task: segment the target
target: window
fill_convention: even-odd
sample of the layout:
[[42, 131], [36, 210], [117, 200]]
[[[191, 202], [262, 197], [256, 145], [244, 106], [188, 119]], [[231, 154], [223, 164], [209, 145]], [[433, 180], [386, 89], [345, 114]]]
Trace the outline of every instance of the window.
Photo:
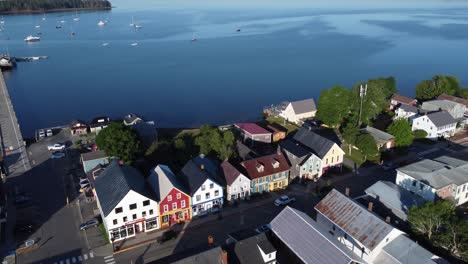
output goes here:
[[144, 211], [143, 210], [142, 215], [143, 218], [146, 217], [146, 211]]
[[333, 231], [337, 230], [336, 229], [335, 225], [333, 225], [332, 228]]
[[421, 182], [420, 185], [420, 190], [423, 190], [424, 186]]
[[153, 213], [153, 209], [150, 209], [149, 211], [149, 215], [153, 215], [154, 211]]
[[117, 219], [114, 219], [113, 221], [113, 225], [117, 225], [118, 223]]
[[129, 207], [130, 210], [133, 210], [137, 208], [137, 204], [135, 202], [134, 204], [130, 204]]
[[176, 195], [177, 199], [181, 199], [181, 193], [177, 193], [177, 197]]
[[126, 216], [124, 217], [123, 218], [123, 222], [127, 222], [127, 220], [128, 220]]
[[167, 199], [168, 201], [172, 201], [172, 195], [168, 195]]
[[334, 149], [332, 149], [332, 154], [334, 154]]
[[218, 196], [219, 194], [219, 190], [215, 190], [215, 194], [213, 195]]
[[164, 212], [168, 212], [169, 208], [168, 210], [168, 205], [164, 205]]
[[133, 214], [132, 217], [133, 220], [137, 219], [137, 214]]
[[339, 162], [339, 156], [336, 157], [336, 162]]
[[149, 200], [145, 200], [144, 202], [143, 200], [143, 206], [147, 206], [150, 205], [150, 201]]
[[205, 186], [204, 183], [201, 187], [201, 190], [204, 191], [205, 190]]
[[212, 183], [210, 183], [210, 189], [213, 189], [214, 188], [214, 184]]
[[467, 184], [463, 185], [463, 193], [465, 191], [466, 185]]
[[326, 158], [326, 165], [328, 165], [328, 158]]
[[348, 237], [346, 233], [344, 235], [345, 240], [346, 239], [348, 239]]
[[331, 163], [335, 162], [334, 161], [334, 157], [332, 157]]
[[173, 210], [177, 209], [177, 203], [175, 202], [173, 203], [172, 204], [172, 208]]
[[197, 195], [196, 197], [196, 201], [200, 201], [201, 199], [201, 195]]
[[414, 188], [416, 186], [417, 182], [413, 180], [412, 185]]
[[118, 207], [120, 208], [116, 208], [115, 211], [116, 214], [120, 213], [124, 212], [123, 211], [122, 207]]
[[181, 206], [183, 209], [186, 205], [185, 200], [182, 200], [181, 202]]
[[210, 198], [210, 193], [209, 192], [205, 194], [205, 198], [208, 199]]

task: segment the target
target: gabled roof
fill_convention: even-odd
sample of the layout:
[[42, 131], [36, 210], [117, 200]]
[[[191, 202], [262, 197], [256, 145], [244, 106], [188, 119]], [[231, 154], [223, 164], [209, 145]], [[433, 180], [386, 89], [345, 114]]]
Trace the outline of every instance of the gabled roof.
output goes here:
[[236, 143], [236, 148], [238, 156], [243, 160], [250, 159], [254, 158], [254, 157], [258, 156], [258, 155], [255, 151], [251, 149], [240, 141], [241, 140], [237, 140]]
[[93, 151], [85, 153], [84, 153], [81, 155], [83, 163], [84, 162], [92, 160], [96, 160], [99, 159], [108, 158], [107, 154], [104, 151], [100, 150], [96, 150], [98, 151]]
[[87, 127], [87, 126], [86, 122], [85, 122], [81, 120], [75, 120], [71, 122], [70, 126], [73, 128], [73, 127], [77, 127], [77, 125], [79, 125], [78, 127]]
[[444, 261], [419, 245], [410, 239], [405, 235], [401, 234], [386, 245], [385, 245], [381, 251], [376, 257], [372, 263], [387, 264], [400, 264], [404, 263], [419, 264], [431, 264], [442, 263], [446, 261]]
[[280, 145], [281, 148], [287, 151], [293, 155], [300, 158], [305, 157], [311, 154], [313, 152], [298, 142], [290, 139], [288, 139], [286, 140], [280, 141], [279, 145]]
[[370, 250], [372, 250], [381, 243], [384, 238], [394, 229], [391, 226], [349, 198], [334, 189], [326, 195], [315, 207], [316, 210], [327, 218], [333, 223], [363, 245]]
[[94, 182], [95, 189], [99, 200], [100, 206], [105, 216], [107, 216], [125, 197], [131, 190], [155, 201], [155, 197], [146, 184], [144, 177], [139, 171], [132, 167], [125, 165], [119, 165], [118, 160], [113, 160], [99, 175]]
[[435, 111], [440, 110], [444, 110], [449, 111], [453, 109], [458, 106], [463, 108], [465, 106], [463, 105], [452, 101], [446, 100], [430, 100], [432, 101], [427, 101], [422, 104], [421, 108], [424, 110]]
[[436, 112], [430, 113], [426, 115], [432, 122], [436, 127], [440, 127], [457, 123], [457, 122], [448, 112], [444, 111], [440, 111]]
[[207, 157], [202, 156], [198, 156], [190, 160], [189, 160], [183, 168], [180, 175], [186, 184], [189, 190], [191, 197], [201, 186], [204, 183], [209, 179], [218, 184], [222, 186], [223, 185], [219, 181], [219, 171], [214, 161]]
[[130, 125], [136, 122], [142, 122], [142, 119], [137, 115], [133, 113], [131, 113], [127, 115], [124, 118], [124, 124], [129, 125]]
[[[250, 160], [243, 161], [241, 164], [246, 170], [248, 175], [252, 180], [274, 174], [280, 172], [288, 171], [290, 167], [284, 155], [280, 152], [281, 153], [276, 153], [271, 155], [260, 157]], [[277, 169], [272, 165], [276, 162], [279, 163]], [[261, 166], [263, 166], [263, 171], [257, 169]]]
[[97, 117], [93, 119], [92, 120], [89, 125], [91, 126], [89, 127], [95, 127], [109, 124], [111, 120], [109, 117], [101, 116], [102, 117]]
[[417, 114], [419, 111], [420, 110], [416, 107], [412, 105], [403, 104], [397, 109], [401, 109], [408, 113], [413, 113]]
[[191, 264], [195, 263], [206, 264], [222, 264], [222, 250], [220, 246], [212, 247], [214, 246], [203, 246], [198, 248], [191, 248], [168, 256], [151, 262], [153, 264]]
[[453, 183], [458, 186], [468, 183], [468, 162], [454, 158], [443, 156], [433, 160], [425, 159], [397, 169], [397, 171], [401, 172], [415, 179], [431, 186], [436, 189], [439, 189]]
[[294, 136], [294, 139], [315, 152], [319, 158], [323, 158], [333, 146], [335, 142], [306, 128], [302, 127]]
[[265, 129], [254, 123], [235, 123], [234, 126], [252, 135], [257, 135], [272, 134], [271, 132]]
[[228, 161], [225, 161], [221, 164], [221, 168], [227, 185], [232, 185], [232, 184], [242, 173]]
[[404, 104], [410, 104], [414, 103], [414, 102], [416, 99], [404, 96], [398, 94], [394, 94], [391, 98], [391, 99], [401, 103]]
[[374, 184], [366, 189], [365, 192], [368, 195], [372, 197], [391, 209], [399, 217], [404, 220], [406, 220], [406, 216], [410, 208], [414, 206], [419, 206], [423, 205], [426, 201], [422, 198], [399, 186], [391, 182], [387, 181], [379, 181]]
[[466, 106], [468, 109], [468, 100], [463, 98], [453, 96], [445, 94], [440, 94], [437, 99], [442, 100], [446, 100], [462, 104]]
[[309, 98], [311, 99], [307, 99], [298, 101], [291, 102], [292, 107], [296, 115], [306, 113], [312, 112], [317, 110], [316, 107], [315, 102], [313, 98]]
[[300, 259], [305, 263], [314, 264], [347, 264], [360, 258], [348, 250], [337, 241], [335, 237], [329, 237], [329, 234], [311, 218], [302, 212], [287, 206], [271, 221], [272, 232]]
[[178, 180], [174, 174], [168, 166], [164, 165], [158, 165], [151, 171], [151, 175], [148, 180], [151, 181], [150, 184], [153, 188], [153, 190], [156, 194], [157, 200], [160, 201], [164, 199], [170, 192], [173, 188], [177, 188], [180, 191], [186, 193], [186, 191], [182, 184]]
[[377, 129], [373, 127], [368, 126], [366, 127], [361, 129], [361, 133], [365, 133], [369, 134], [374, 138], [376, 142], [389, 141], [395, 138], [394, 137], [394, 136], [383, 131]]
[[260, 252], [259, 247], [264, 248], [268, 251], [276, 251], [274, 247], [268, 239], [264, 232], [261, 234], [257, 235], [237, 242], [233, 245], [227, 248], [228, 252], [228, 263], [233, 264], [238, 264], [236, 263], [245, 264], [252, 264], [265, 263]]

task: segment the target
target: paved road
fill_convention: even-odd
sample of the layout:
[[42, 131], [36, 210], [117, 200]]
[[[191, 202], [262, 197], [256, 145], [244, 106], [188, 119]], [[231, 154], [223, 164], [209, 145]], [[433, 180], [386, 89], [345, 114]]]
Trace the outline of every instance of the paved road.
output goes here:
[[10, 99], [7, 87], [4, 80], [3, 74], [0, 70], [0, 141], [4, 156], [4, 163], [6, 166], [7, 174], [11, 176], [17, 176], [22, 174], [30, 169], [30, 165], [26, 151], [25, 144], [22, 137], [19, 124]]

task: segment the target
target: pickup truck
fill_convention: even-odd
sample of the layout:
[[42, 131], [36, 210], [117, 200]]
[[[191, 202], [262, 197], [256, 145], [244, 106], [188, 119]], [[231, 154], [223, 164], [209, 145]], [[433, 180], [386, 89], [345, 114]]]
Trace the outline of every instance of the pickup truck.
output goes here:
[[279, 198], [275, 200], [274, 204], [277, 206], [286, 205], [295, 201], [296, 199], [294, 197], [290, 197], [286, 195], [284, 195]]

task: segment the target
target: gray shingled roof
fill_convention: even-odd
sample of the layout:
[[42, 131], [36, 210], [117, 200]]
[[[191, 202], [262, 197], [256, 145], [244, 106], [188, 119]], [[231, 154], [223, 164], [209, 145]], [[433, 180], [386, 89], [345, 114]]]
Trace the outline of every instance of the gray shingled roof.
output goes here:
[[446, 100], [430, 100], [432, 101], [427, 101], [423, 103], [421, 107], [423, 110], [436, 111], [440, 109], [447, 110], [447, 111], [452, 109], [456, 107], [458, 104], [458, 103]]
[[268, 251], [272, 251], [273, 246], [264, 233], [258, 235], [236, 242], [233, 247], [228, 247], [228, 263], [256, 264], [260, 263], [264, 263], [262, 256], [259, 249], [257, 245], [261, 244], [264, 248], [268, 248]]
[[306, 128], [302, 127], [294, 136], [294, 140], [295, 140], [299, 142], [305, 146], [309, 148], [315, 153], [316, 153], [319, 158], [323, 158], [333, 146], [336, 143], [331, 140], [312, 131], [310, 131]]
[[427, 116], [437, 128], [443, 126], [457, 123], [457, 122], [452, 116], [452, 115], [445, 111], [437, 111], [439, 112], [435, 112], [427, 114]]
[[366, 127], [361, 129], [361, 133], [367, 133], [371, 135], [375, 140], [376, 142], [389, 141], [395, 138], [394, 137], [394, 136], [383, 131], [377, 129], [373, 127], [368, 126]]
[[419, 109], [416, 107], [412, 105], [402, 104], [399, 108], [400, 109], [402, 109], [406, 112], [411, 113], [409, 112], [414, 113], [418, 113]]
[[223, 182], [220, 182], [219, 170], [216, 163], [211, 159], [207, 157], [201, 156], [197, 156], [191, 160], [183, 167], [181, 175], [180, 175], [185, 182], [189, 190], [191, 196], [196, 192], [207, 179], [210, 179], [214, 182], [222, 186], [224, 186]]
[[406, 220], [407, 213], [412, 206], [419, 206], [423, 205], [426, 201], [422, 198], [399, 186], [391, 182], [387, 181], [379, 181], [374, 184], [365, 190], [366, 194], [372, 197], [391, 209], [400, 219]]
[[370, 212], [365, 208], [355, 202], [348, 197], [334, 189], [326, 195], [315, 207], [316, 210], [349, 235], [362, 244], [369, 250], [374, 250], [393, 229], [394, 228]]
[[313, 98], [309, 99], [308, 99], [292, 102], [291, 101], [292, 107], [296, 115], [315, 111], [317, 110], [316, 107], [315, 102]]
[[125, 165], [119, 165], [118, 160], [113, 160], [104, 170], [94, 182], [96, 193], [99, 199], [100, 206], [105, 216], [107, 216], [129, 192], [131, 190], [151, 199], [155, 200], [155, 196], [147, 186], [143, 175], [139, 171], [132, 167]]
[[386, 264], [399, 264], [403, 263], [420, 264], [431, 264], [442, 263], [442, 261], [433, 261], [432, 258], [442, 260], [436, 256], [419, 245], [404, 235], [402, 234], [383, 247], [382, 251], [377, 256], [373, 262], [373, 263]]
[[300, 158], [303, 157], [304, 157], [312, 153], [309, 149], [305, 147], [300, 143], [296, 141], [290, 140], [292, 139], [288, 139], [286, 140], [280, 141], [279, 145], [280, 145], [281, 148], [289, 152], [295, 156]]
[[150, 182], [150, 184], [154, 186], [154, 190], [156, 194], [157, 201], [160, 201], [166, 197], [173, 188], [176, 188], [183, 192], [186, 192], [185, 188], [180, 183], [174, 174], [168, 166], [164, 165], [157, 165], [151, 173], [154, 178], [150, 176], [149, 180], [153, 180], [156, 182]]
[[271, 221], [272, 231], [295, 255], [305, 263], [314, 264], [346, 264], [359, 259], [356, 255], [348, 250], [343, 246], [333, 237], [312, 219], [304, 213], [287, 206]]
[[468, 162], [454, 158], [446, 157], [441, 157], [433, 160], [425, 159], [397, 169], [399, 171], [417, 180], [422, 181], [436, 189], [439, 189], [453, 183], [458, 186], [462, 185], [468, 182]]
[[96, 150], [98, 151], [93, 151], [85, 153], [84, 152], [81, 156], [83, 161], [88, 161], [93, 160], [100, 159], [108, 157], [105, 152], [101, 150]]

